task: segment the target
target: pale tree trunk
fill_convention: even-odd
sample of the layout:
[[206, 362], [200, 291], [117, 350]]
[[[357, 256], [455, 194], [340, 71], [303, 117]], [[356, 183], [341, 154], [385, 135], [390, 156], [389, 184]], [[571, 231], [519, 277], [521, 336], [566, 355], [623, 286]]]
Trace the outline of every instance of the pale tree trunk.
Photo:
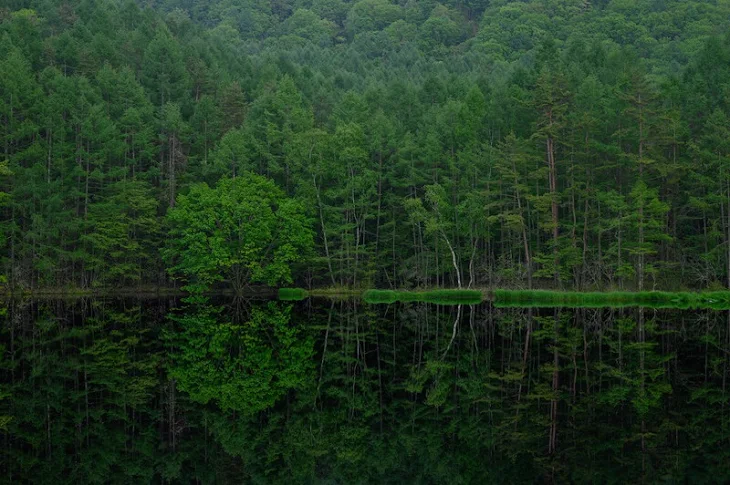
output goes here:
[[453, 324], [452, 333], [452, 337], [451, 335], [450, 341], [446, 349], [442, 355], [442, 361], [447, 354], [455, 339], [457, 331], [459, 321], [460, 321], [462, 309], [462, 305], [460, 304], [457, 309], [457, 314]]
[[461, 273], [460, 272], [456, 255], [454, 250], [449, 240], [446, 235], [442, 231], [442, 236], [449, 248], [452, 258], [452, 263], [456, 272], [458, 288], [461, 289], [462, 287]]

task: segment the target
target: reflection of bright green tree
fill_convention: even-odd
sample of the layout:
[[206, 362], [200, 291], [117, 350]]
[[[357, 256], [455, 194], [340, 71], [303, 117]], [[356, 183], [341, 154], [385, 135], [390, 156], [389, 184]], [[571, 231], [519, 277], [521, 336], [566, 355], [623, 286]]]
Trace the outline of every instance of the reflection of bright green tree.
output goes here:
[[250, 316], [239, 324], [224, 320], [223, 309], [200, 305], [175, 318], [180, 327], [180, 331], [171, 336], [175, 349], [169, 377], [176, 380], [179, 389], [187, 393], [193, 401], [201, 403], [215, 402], [222, 410], [250, 415], [271, 407], [289, 391], [304, 386], [313, 373], [313, 339], [301, 337], [299, 328], [291, 324], [291, 305], [284, 305], [278, 302], [270, 302], [264, 306], [252, 306]]

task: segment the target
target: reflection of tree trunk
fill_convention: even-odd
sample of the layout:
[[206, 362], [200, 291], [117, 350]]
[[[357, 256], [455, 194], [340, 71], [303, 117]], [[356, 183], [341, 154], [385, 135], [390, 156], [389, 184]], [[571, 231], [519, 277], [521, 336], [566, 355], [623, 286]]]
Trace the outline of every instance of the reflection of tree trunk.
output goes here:
[[470, 314], [469, 321], [470, 329], [472, 334], [474, 349], [478, 357], [479, 351], [478, 342], [477, 337], [474, 330], [475, 312], [475, 305], [470, 305]]
[[319, 377], [317, 385], [317, 391], [315, 397], [315, 407], [316, 405], [316, 400], [319, 399], [322, 380], [323, 373], [323, 369], [327, 353], [328, 339], [331, 326], [332, 316], [334, 312], [334, 305], [336, 301], [332, 300], [328, 317], [327, 327], [324, 340], [322, 358], [320, 364], [320, 368]]
[[457, 315], [454, 321], [453, 326], [452, 335], [449, 343], [447, 347], [442, 356], [442, 360], [449, 351], [455, 339], [457, 331], [458, 323], [461, 317], [462, 305], [460, 304], [457, 309]]
[[89, 411], [89, 395], [88, 378], [88, 374], [86, 369], [84, 369], [84, 382], [85, 406], [86, 422], [86, 426], [87, 448], [89, 445], [89, 438], [91, 434], [89, 427], [89, 420], [90, 416]]
[[169, 382], [168, 414], [168, 419], [170, 434], [170, 442], [172, 450], [175, 451], [176, 447], [177, 437], [178, 429], [177, 431], [176, 414], [176, 382], [174, 379]]
[[548, 452], [552, 454], [556, 451], [558, 423], [557, 418], [558, 401], [557, 396], [558, 392], [559, 380], [558, 365], [559, 365], [558, 342], [558, 334], [559, 316], [557, 308], [555, 311], [554, 324], [553, 360], [552, 388], [551, 409], [551, 421]]
[[[46, 403], [46, 436], [47, 450], [47, 454], [50, 459], [51, 455], [52, 449], [51, 447], [52, 445], [51, 436], [51, 425], [50, 408], [50, 404]], [[87, 428], [86, 432], [88, 437], [90, 432]], [[87, 445], [88, 447], [88, 440]]]
[[704, 358], [704, 382], [706, 386], [708, 379], [709, 355], [709, 340], [710, 319], [709, 316], [706, 320], [705, 329], [704, 339], [705, 343]]
[[589, 368], [588, 365], [588, 353], [587, 330], [587, 324], [586, 313], [584, 310], [583, 315], [583, 319], [581, 320], [583, 328], [583, 352], [584, 366], [586, 386], [586, 394], [590, 394]]
[[[601, 368], [603, 367], [603, 334], [604, 330], [603, 325], [603, 318], [604, 316], [603, 309], [599, 309], [597, 317], [598, 317], [598, 326], [599, 330], [598, 341], [598, 363]], [[601, 392], [602, 390], [603, 373], [599, 371], [598, 376], [598, 392]]]
[[623, 341], [622, 335], [623, 337], [623, 332], [620, 327], [620, 325], [618, 325], [618, 351], [619, 369], [622, 370], [623, 368]]
[[379, 337], [379, 333], [376, 329], [376, 348], [377, 370], [378, 374], [379, 406], [379, 427], [381, 435], [383, 432], [383, 392], [382, 373], [380, 357]]
[[[643, 398], [646, 392], [645, 387], [645, 353], [644, 346], [645, 340], [644, 317], [644, 308], [639, 306], [638, 313], [638, 329], [640, 348], [640, 394]], [[642, 416], [641, 425], [641, 439], [642, 461], [642, 479], [646, 470], [646, 443], [645, 439], [646, 435], [646, 424], [644, 419]]]
[[231, 269], [231, 284], [236, 295], [242, 295], [245, 289], [249, 287], [251, 271], [241, 267], [241, 265], [235, 264]]
[[[725, 396], [726, 388], [727, 373], [728, 359], [730, 358], [730, 354], [726, 351], [723, 363], [723, 372], [722, 389], [723, 397]], [[725, 348], [728, 349], [730, 348], [730, 310], [728, 310], [727, 314], [726, 341]], [[723, 408], [727, 400], [723, 399]]]
[[[533, 309], [528, 307], [527, 312], [527, 326], [523, 354], [521, 372], [521, 379], [518, 387], [518, 391], [517, 402], [519, 403], [521, 399], [521, 393], [523, 385], [522, 382], [524, 378], [527, 367], [527, 363], [529, 354], [531, 334], [533, 319]], [[518, 408], [518, 414], [519, 412], [519, 406]]]

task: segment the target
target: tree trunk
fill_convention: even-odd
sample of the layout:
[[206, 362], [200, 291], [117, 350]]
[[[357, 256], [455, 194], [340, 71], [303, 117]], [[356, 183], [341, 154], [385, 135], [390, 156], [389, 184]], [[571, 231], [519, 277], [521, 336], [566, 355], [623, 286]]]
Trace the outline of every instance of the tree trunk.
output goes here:
[[556, 165], [554, 155], [554, 142], [552, 137], [548, 135], [546, 142], [546, 146], [549, 169], [549, 181], [551, 200], [551, 209], [552, 225], [553, 245], [554, 267], [554, 277], [556, 285], [559, 281], [559, 262], [558, 258], [559, 218], [557, 195], [557, 176]]
[[313, 182], [315, 189], [317, 199], [319, 216], [323, 238], [324, 248], [331, 280], [333, 286], [336, 286], [331, 261], [326, 228], [323, 216], [322, 204], [319, 186], [318, 186], [316, 181], [316, 177], [313, 173]]
[[452, 263], [454, 267], [456, 273], [458, 289], [462, 289], [462, 284], [461, 275], [458, 264], [456, 255], [454, 250], [449, 240], [446, 235], [442, 231], [442, 235], [450, 251], [452, 258]]

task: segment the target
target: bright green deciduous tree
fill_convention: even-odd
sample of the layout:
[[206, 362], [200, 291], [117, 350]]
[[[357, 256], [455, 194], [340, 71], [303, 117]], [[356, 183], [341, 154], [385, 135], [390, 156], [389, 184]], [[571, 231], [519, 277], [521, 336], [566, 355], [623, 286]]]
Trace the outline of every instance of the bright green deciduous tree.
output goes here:
[[177, 205], [166, 214], [170, 227], [170, 236], [163, 255], [171, 273], [188, 280], [188, 290], [203, 291], [214, 283], [228, 278], [237, 290], [252, 282], [261, 282], [271, 285], [292, 282], [291, 265], [304, 260], [313, 248], [313, 235], [310, 222], [300, 202], [288, 198], [270, 179], [250, 173], [239, 177], [221, 179], [214, 189], [204, 184], [193, 186], [188, 194], [179, 197]]

